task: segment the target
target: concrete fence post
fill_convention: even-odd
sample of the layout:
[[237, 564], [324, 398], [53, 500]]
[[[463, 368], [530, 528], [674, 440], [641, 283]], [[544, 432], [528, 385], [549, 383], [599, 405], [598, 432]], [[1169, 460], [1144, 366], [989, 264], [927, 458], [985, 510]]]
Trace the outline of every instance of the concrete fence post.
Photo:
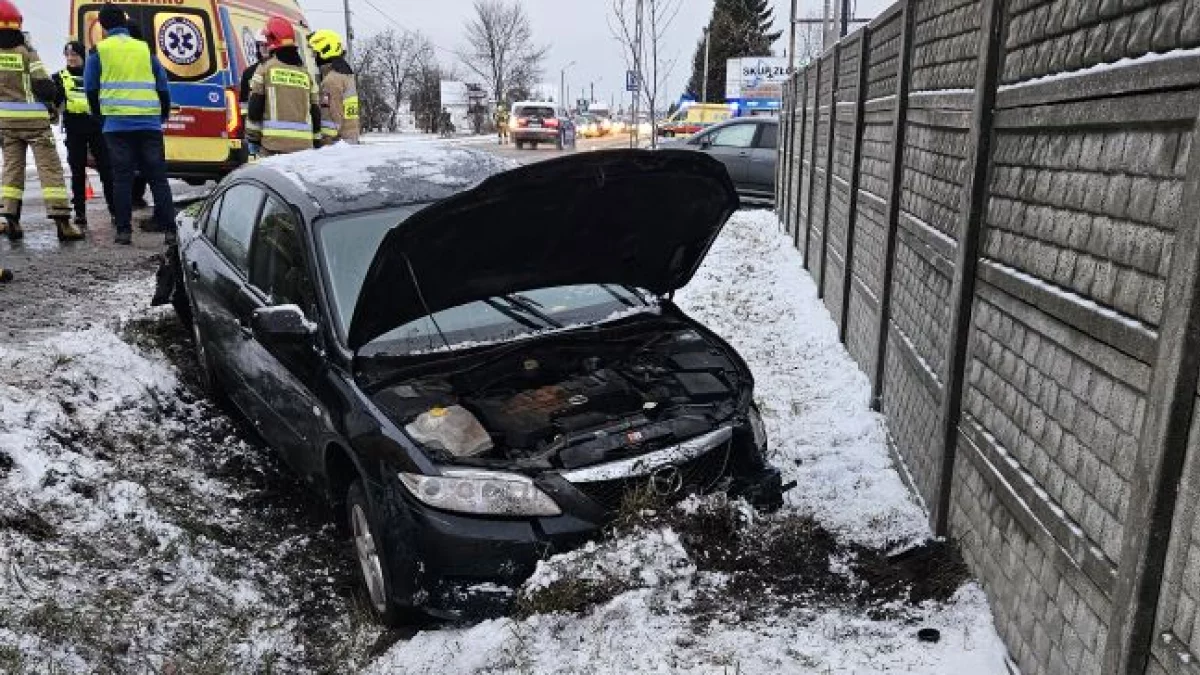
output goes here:
[[[810, 160], [807, 174], [808, 182], [808, 192], [804, 224], [804, 238], [803, 259], [805, 269], [811, 272], [813, 262], [810, 258], [809, 254], [812, 224], [812, 211], [816, 189], [814, 184], [816, 176], [817, 149], [821, 142], [817, 135], [820, 116], [819, 112], [820, 104], [819, 94], [823, 78], [829, 76], [825, 73], [824, 60], [819, 58], [815, 63], [816, 76], [812, 92], [808, 92], [812, 99], [812, 109], [811, 113], [813, 130], [812, 137], [812, 144], [808, 151]], [[808, 101], [806, 96], [806, 107]]]
[[[807, 106], [809, 93], [808, 80], [808, 72], [812, 66], [810, 65], [798, 72], [797, 84], [800, 93], [796, 100], [799, 107], [800, 118], [794, 133], [799, 140], [798, 148], [794, 149], [794, 156], [800, 158], [794, 171], [799, 171], [799, 176], [795, 180], [795, 193], [794, 197], [795, 209], [793, 237], [793, 246], [799, 249], [801, 228], [807, 229], [807, 225], [801, 217], [801, 196], [804, 192], [805, 172], [804, 153], [808, 152], [806, 132], [808, 121], [808, 111]], [[806, 250], [801, 252], [806, 254]]]
[[832, 66], [830, 76], [831, 82], [829, 98], [827, 103], [829, 107], [827, 138], [817, 141], [826, 145], [824, 173], [823, 201], [821, 229], [821, 243], [819, 255], [819, 283], [817, 289], [817, 297], [823, 300], [827, 271], [826, 267], [830, 211], [830, 200], [833, 181], [834, 161], [834, 151], [836, 135], [838, 81], [840, 66], [840, 57], [843, 46], [841, 42], [835, 44], [830, 62]]
[[[788, 149], [787, 154], [787, 162], [782, 172], [786, 197], [785, 210], [785, 217], [786, 231], [791, 234], [796, 224], [798, 214], [796, 209], [797, 199], [795, 192], [795, 158], [799, 148], [802, 148], [802, 139], [797, 143], [796, 107], [798, 103], [799, 81], [793, 72], [789, 75], [788, 88], [788, 106], [783, 117], [787, 119], [787, 129], [786, 140]], [[780, 190], [778, 184], [775, 189]]]
[[960, 231], [950, 296], [949, 325], [943, 380], [944, 384], [939, 430], [943, 444], [935, 476], [938, 481], [936, 500], [931, 506], [930, 518], [936, 535], [947, 535], [954, 460], [975, 284], [979, 243], [986, 216], [994, 110], [1003, 41], [1004, 0], [983, 0], [981, 9], [980, 46], [978, 66], [975, 83], [975, 97], [967, 139], [967, 184], [963, 186], [967, 198], [963, 201], [959, 217]]
[[906, 0], [903, 4], [899, 49], [897, 58], [896, 97], [893, 112], [891, 164], [889, 169], [885, 216], [885, 233], [883, 263], [883, 277], [881, 283], [875, 365], [872, 382], [871, 409], [877, 410], [881, 409], [891, 303], [892, 278], [896, 253], [896, 241], [901, 202], [904, 151], [906, 136], [908, 97], [911, 78], [911, 66], [916, 12], [914, 0]]
[[853, 140], [847, 202], [847, 221], [842, 298], [839, 326], [839, 341], [846, 343], [846, 331], [849, 320], [851, 289], [853, 277], [853, 261], [857, 211], [857, 193], [859, 188], [861, 155], [865, 125], [865, 103], [867, 99], [869, 44], [872, 32], [869, 26], [863, 28], [858, 47], [858, 74], [856, 92], [855, 111], [853, 121]]
[[1146, 413], [1130, 483], [1130, 497], [1123, 534], [1117, 580], [1113, 595], [1113, 611], [1104, 655], [1103, 672], [1118, 675], [1141, 675], [1146, 669], [1154, 634], [1164, 568], [1169, 545], [1200, 377], [1200, 216], [1200, 118], [1191, 135], [1191, 149], [1180, 211], [1171, 217], [1176, 224], [1175, 237], [1150, 384], [1146, 399]]

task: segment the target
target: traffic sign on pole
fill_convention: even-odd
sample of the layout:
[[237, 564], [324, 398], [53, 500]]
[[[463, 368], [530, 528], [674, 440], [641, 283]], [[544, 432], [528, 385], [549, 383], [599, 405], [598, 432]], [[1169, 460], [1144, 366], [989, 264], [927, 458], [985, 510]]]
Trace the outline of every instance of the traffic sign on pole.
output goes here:
[[637, 73], [633, 70], [626, 70], [626, 92], [637, 92], [639, 89], [639, 83]]

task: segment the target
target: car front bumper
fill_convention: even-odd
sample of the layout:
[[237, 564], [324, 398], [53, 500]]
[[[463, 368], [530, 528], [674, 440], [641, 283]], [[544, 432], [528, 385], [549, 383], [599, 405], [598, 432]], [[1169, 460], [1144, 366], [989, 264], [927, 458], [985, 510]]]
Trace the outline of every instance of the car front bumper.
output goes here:
[[[554, 554], [570, 550], [599, 535], [619, 509], [621, 494], [607, 494], [614, 489], [627, 491], [639, 486], [653, 487], [651, 474], [619, 478], [592, 472], [602, 480], [589, 484], [571, 482], [558, 473], [550, 472], [535, 479], [539, 487], [557, 502], [564, 513], [555, 517], [516, 519], [458, 514], [435, 509], [416, 501], [395, 476], [385, 477], [385, 510], [393, 514], [391, 521], [399, 524], [388, 536], [390, 574], [398, 580], [414, 580], [413, 604], [438, 617], [480, 619], [506, 610], [516, 590], [533, 572], [538, 562]], [[676, 500], [693, 491], [726, 491], [732, 497], [743, 497], [759, 508], [772, 509], [781, 505], [783, 488], [779, 471], [764, 460], [764, 448], [755, 448], [749, 430], [738, 427], [728, 434], [724, 451], [716, 447], [703, 456], [680, 459], [678, 465], [683, 476], [707, 476], [705, 484], [683, 485], [684, 489], [665, 497]]]

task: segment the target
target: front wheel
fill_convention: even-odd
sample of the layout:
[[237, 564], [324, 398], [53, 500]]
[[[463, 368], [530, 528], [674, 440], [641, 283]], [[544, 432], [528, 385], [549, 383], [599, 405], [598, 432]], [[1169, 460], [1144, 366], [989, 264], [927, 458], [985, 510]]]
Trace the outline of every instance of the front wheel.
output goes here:
[[396, 626], [412, 622], [414, 615], [412, 610], [401, 607], [397, 604], [389, 576], [382, 531], [367, 500], [365, 488], [361, 479], [357, 479], [351, 484], [346, 497], [347, 515], [354, 553], [357, 561], [358, 576], [371, 607], [378, 619], [385, 625]]

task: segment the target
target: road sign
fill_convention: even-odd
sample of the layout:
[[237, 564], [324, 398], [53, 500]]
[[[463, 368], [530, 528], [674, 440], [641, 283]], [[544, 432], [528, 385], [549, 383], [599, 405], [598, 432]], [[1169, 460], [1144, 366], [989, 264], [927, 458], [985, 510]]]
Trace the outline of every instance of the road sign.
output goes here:
[[637, 92], [639, 89], [639, 83], [637, 73], [632, 70], [626, 70], [626, 92]]

